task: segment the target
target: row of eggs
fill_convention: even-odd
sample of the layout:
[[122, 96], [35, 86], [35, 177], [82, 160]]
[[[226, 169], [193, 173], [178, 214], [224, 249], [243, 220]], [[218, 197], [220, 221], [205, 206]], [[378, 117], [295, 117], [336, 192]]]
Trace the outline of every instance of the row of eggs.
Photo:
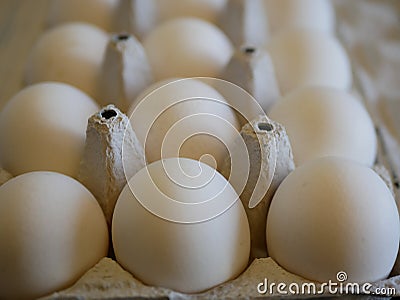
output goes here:
[[[178, 0], [167, 0], [131, 1], [131, 6], [124, 6], [121, 0], [88, 0], [82, 3], [78, 0], [59, 0], [51, 5], [49, 11], [48, 26], [69, 22], [87, 22], [95, 25], [109, 32], [130, 29], [136, 35], [141, 36], [159, 24], [168, 20], [181, 17], [196, 17], [215, 24], [220, 23], [221, 14], [230, 9], [229, 5], [234, 5], [236, 1], [220, 0], [187, 0], [183, 2]], [[317, 2], [310, 0], [261, 0], [261, 6], [266, 11], [261, 11], [268, 19], [265, 25], [272, 34], [291, 28], [302, 28], [317, 29], [323, 32], [332, 33], [335, 29], [335, 19], [334, 10], [329, 0], [322, 0]], [[132, 8], [131, 23], [131, 28], [124, 27], [119, 20], [125, 17], [120, 10]], [[144, 14], [145, 18], [140, 18], [140, 14]]]
[[[3, 167], [14, 175], [36, 170], [52, 170], [76, 177], [78, 172], [84, 144], [87, 118], [100, 109], [95, 101], [78, 89], [63, 83], [46, 82], [32, 85], [25, 88], [12, 98], [1, 111], [0, 126], [0, 138], [4, 141], [1, 145], [0, 161]], [[377, 151], [377, 142], [373, 123], [362, 103], [354, 95], [334, 88], [313, 86], [301, 88], [289, 94], [273, 105], [269, 113], [270, 118], [284, 125], [290, 139], [296, 165], [300, 165], [309, 160], [323, 156], [343, 156], [369, 166], [373, 165]], [[129, 110], [132, 126], [140, 141], [145, 146], [147, 161], [152, 162], [161, 158], [161, 150], [166, 133], [184, 116], [192, 116], [191, 132], [198, 132], [206, 129], [208, 123], [200, 120], [195, 124], [193, 115], [202, 113], [215, 122], [212, 114], [216, 114], [237, 130], [240, 130], [240, 122], [228, 105], [229, 101], [214, 88], [199, 80], [178, 81], [160, 87], [160, 82], [150, 86], [139, 98]], [[188, 149], [181, 148], [183, 156], [197, 159], [208, 150], [216, 160], [217, 165], [222, 165], [226, 155], [225, 150], [210, 139], [200, 140], [192, 147], [187, 143]], [[216, 128], [211, 124], [215, 135], [230, 145], [235, 137], [227, 128]], [[170, 106], [174, 99], [185, 99], [191, 97], [201, 97], [197, 100]], [[221, 100], [219, 102], [207, 101], [208, 98]], [[178, 137], [174, 140], [179, 147]], [[173, 155], [173, 148], [167, 156]]]
[[[156, 81], [173, 77], [189, 77], [198, 76], [219, 77], [231, 59], [234, 51], [234, 47], [226, 34], [214, 24], [201, 19], [189, 17], [171, 19], [158, 25], [141, 38], [137, 51], [141, 51], [142, 44], [144, 55], [142, 64], [149, 65]], [[44, 81], [60, 81], [76, 86], [98, 101], [102, 101], [103, 94], [99, 88], [99, 78], [105, 73], [110, 71], [104, 66], [106, 46], [110, 39], [106, 31], [86, 23], [67, 23], [46, 31], [33, 47], [25, 72], [25, 81], [29, 84]], [[317, 26], [310, 28], [300, 26], [275, 35], [261, 45], [250, 44], [245, 46], [254, 46], [267, 50], [272, 59], [281, 92], [285, 94], [294, 89], [305, 84], [325, 85], [342, 89], [348, 89], [351, 85], [351, 73], [349, 61], [343, 48], [333, 35], [319, 31]], [[235, 47], [244, 46], [240, 44]]]
[[[280, 67], [279, 58], [274, 60], [281, 89], [285, 93], [307, 82], [306, 78], [322, 79], [332, 87], [305, 87], [288, 94], [273, 107], [269, 115], [287, 128], [297, 165], [302, 165], [285, 180], [275, 197], [268, 217], [267, 236], [269, 254], [288, 270], [315, 280], [323, 281], [333, 274], [332, 270], [344, 262], [339, 259], [345, 255], [356, 261], [346, 261], [347, 272], [356, 280], [361, 281], [381, 279], [388, 275], [397, 253], [398, 241], [398, 215], [392, 196], [380, 178], [367, 167], [339, 159], [313, 160], [318, 157], [330, 155], [344, 156], [369, 166], [373, 164], [376, 154], [376, 141], [373, 125], [365, 109], [357, 99], [341, 89], [347, 89], [351, 83], [350, 68], [343, 50], [334, 38], [307, 31], [293, 31], [282, 35], [277, 40], [277, 56], [283, 55], [282, 62], [286, 62], [296, 54], [297, 59]], [[0, 234], [12, 242], [9, 252], [0, 259], [1, 263], [16, 261], [20, 264], [7, 263], [8, 280], [4, 280], [4, 290], [11, 297], [34, 297], [69, 285], [107, 252], [107, 229], [92, 195], [77, 182], [60, 174], [43, 172], [25, 173], [35, 170], [53, 170], [76, 177], [82, 152], [87, 118], [99, 109], [95, 101], [77, 89], [65, 84], [50, 82], [36, 84], [26, 88], [9, 101], [0, 116], [0, 140], [8, 142], [0, 144], [1, 164], [14, 175], [26, 173], [6, 183], [0, 190], [4, 207], [1, 211], [8, 215]], [[183, 292], [199, 292], [236, 276], [247, 266], [249, 242], [247, 220], [242, 206], [238, 203], [222, 216], [202, 225], [196, 224], [189, 226], [165, 222], [140, 207], [128, 186], [121, 193], [115, 212], [114, 246], [120, 263], [146, 283], [170, 287]], [[96, 49], [104, 49], [107, 38], [98, 44], [92, 36], [94, 27], [82, 24], [70, 24], [55, 29], [71, 33], [52, 35], [59, 41], [44, 42], [46, 33], [33, 50], [28, 66], [26, 78], [31, 82], [50, 80], [68, 82], [79, 77], [76, 85], [96, 99], [95, 88], [91, 92], [78, 84], [86, 82], [85, 59], [77, 65], [78, 57], [56, 57], [71, 45], [79, 45], [79, 37], [94, 44]], [[186, 49], [191, 43], [192, 35], [179, 42], [174, 40], [182, 36], [179, 31], [197, 26], [216, 32], [216, 28], [195, 19], [178, 19], [160, 26], [161, 35], [165, 38], [165, 27], [172, 28], [166, 42]], [[150, 168], [160, 184], [164, 183], [162, 168], [158, 159], [159, 146], [149, 145], [148, 149], [155, 153]], [[70, 53], [86, 56], [98, 67], [102, 61], [88, 47], [76, 46]], [[188, 74], [167, 73], [178, 69], [175, 65], [153, 66], [153, 70], [167, 71], [158, 79], [174, 76], [192, 76]], [[169, 124], [175, 124], [177, 116], [197, 113], [178, 105], [170, 114]], [[76, 228], [61, 224], [65, 219], [78, 225], [83, 220], [88, 223], [87, 231], [80, 231], [81, 236], [73, 236]], [[223, 98], [211, 87], [196, 82], [198, 97], [214, 93]], [[142, 171], [132, 179], [144, 187], [150, 183]], [[191, 51], [180, 52], [174, 48], [171, 52], [194, 61]], [[60, 222], [58, 240], [54, 240], [54, 215]], [[32, 261], [44, 256], [39, 269], [31, 270]], [[316, 69], [311, 67], [320, 52], [331, 54], [315, 64]], [[222, 111], [231, 118], [229, 123], [241, 128], [224, 105]], [[198, 168], [198, 164], [190, 160], [183, 160], [182, 164], [188, 168]], [[73, 267], [59, 266], [69, 254]], [[151, 46], [153, 51], [162, 50], [165, 44], [157, 45], [160, 39], [154, 38], [156, 44]], [[311, 231], [317, 222], [327, 225], [317, 232]], [[300, 66], [298, 71], [291, 69], [297, 61], [305, 62], [306, 67]], [[217, 176], [213, 184], [219, 186], [224, 184], [223, 176]], [[370, 221], [371, 216], [387, 219], [386, 223]], [[329, 42], [314, 49], [311, 45], [325, 39]], [[376, 252], [380, 243], [387, 246], [384, 254]], [[31, 211], [25, 223], [20, 221], [25, 210]], [[182, 273], [175, 277], [170, 274], [178, 265]], [[132, 124], [139, 137], [142, 130], [133, 120]], [[41, 77], [34, 74], [45, 74], [50, 70], [55, 77]], [[345, 245], [348, 249], [344, 255], [338, 255], [331, 250], [343, 251]], [[78, 210], [70, 198], [81, 199]], [[193, 86], [189, 85], [183, 93], [193, 94]], [[211, 52], [226, 56], [219, 47]], [[20, 254], [26, 245], [33, 252]], [[87, 241], [97, 251], [87, 251]], [[321, 192], [332, 196], [321, 201]], [[59, 250], [67, 245], [72, 245], [65, 253]], [[147, 227], [147, 237], [142, 234], [142, 227]], [[63, 274], [57, 276], [52, 264]], [[329, 77], [335, 73], [337, 65], [339, 69], [337, 77]], [[360, 256], [361, 244], [367, 249]], [[204, 39], [214, 36], [206, 31]], [[69, 66], [73, 73], [65, 75]], [[300, 241], [295, 248], [291, 241]], [[49, 201], [54, 205], [51, 209], [47, 207]], [[31, 199], [35, 206], [26, 205]], [[338, 194], [343, 202], [337, 204]], [[171, 62], [169, 57], [160, 63]], [[334, 64], [332, 57], [340, 57]], [[41, 197], [45, 204], [36, 202]], [[334, 232], [340, 233], [339, 242]], [[216, 40], [223, 37], [219, 31]], [[182, 94], [181, 90], [168, 92]], [[162, 102], [163, 96], [153, 102]], [[40, 224], [38, 220], [50, 220]], [[235, 197], [231, 190], [229, 198]], [[303, 74], [312, 70], [312, 75]], [[53, 54], [54, 60], [47, 61]], [[54, 45], [61, 46], [54, 51]], [[153, 154], [146, 152], [147, 158]], [[37, 276], [40, 271], [44, 277]]]
[[[74, 87], [62, 83], [46, 82], [26, 87], [10, 100], [1, 112], [0, 125], [0, 136], [2, 141], [0, 159], [2, 166], [14, 175], [37, 170], [48, 170], [60, 172], [76, 178], [84, 146], [87, 118], [99, 110], [98, 105], [88, 96]], [[343, 156], [369, 166], [373, 165], [377, 151], [377, 143], [373, 123], [361, 102], [355, 97], [345, 92], [331, 88], [319, 87], [308, 87], [297, 90], [279, 101], [272, 108], [268, 116], [284, 125], [290, 138], [296, 164], [300, 165], [314, 158], [325, 156]], [[214, 113], [223, 118], [234, 128], [240, 131], [240, 125], [235, 115], [229, 108], [227, 104], [201, 100], [176, 105], [164, 111], [165, 103], [177, 96], [182, 99], [192, 96], [225, 100], [220, 93], [206, 84], [195, 80], [179, 84], [167, 86], [145, 98], [154, 111], [163, 113], [153, 121], [155, 115], [149, 110], [142, 110], [131, 119], [132, 125], [141, 143], [145, 145], [147, 161], [152, 162], [160, 159], [163, 140], [169, 129], [184, 116], [192, 116], [197, 113]], [[225, 150], [210, 140], [199, 140], [197, 144], [187, 149], [183, 148], [181, 153], [186, 157], [197, 159], [208, 150], [217, 161], [217, 165], [221, 165], [225, 157]], [[221, 128], [217, 136], [227, 143], [232, 143], [234, 137], [227, 128]], [[207, 123], [201, 121], [190, 124], [192, 133], [206, 128]], [[201, 105], [191, 105], [196, 102]]]

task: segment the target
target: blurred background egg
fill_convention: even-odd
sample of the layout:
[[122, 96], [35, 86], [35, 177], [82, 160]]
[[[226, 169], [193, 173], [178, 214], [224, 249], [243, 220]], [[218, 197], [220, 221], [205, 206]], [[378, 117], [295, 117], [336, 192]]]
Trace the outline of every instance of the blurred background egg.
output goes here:
[[227, 4], [228, 0], [184, 0], [186, 1], [178, 0], [155, 0], [158, 7], [160, 20], [163, 21], [179, 17], [193, 17], [200, 18], [213, 23], [217, 21], [219, 14], [223, 11]]
[[117, 10], [121, 0], [83, 0], [85, 1], [77, 0], [53, 0], [49, 2], [48, 19], [48, 23], [51, 27], [62, 23], [73, 22], [85, 22], [90, 23], [99, 27], [106, 31], [110, 32], [113, 30], [114, 20], [117, 16]]
[[0, 281], [1, 299], [35, 299], [70, 286], [107, 254], [108, 248], [108, 234], [106, 222], [102, 211], [93, 195], [82, 185], [77, 181], [62, 174], [50, 172], [31, 172], [19, 176], [8, 181], [0, 187], [0, 239], [2, 247], [0, 247]]
[[264, 0], [264, 3], [270, 31], [272, 35], [274, 35], [280, 32], [290, 29], [306, 29], [315, 30], [330, 34], [334, 34], [335, 28], [335, 14], [333, 6], [329, 0]]
[[320, 282], [337, 281], [336, 275], [340, 270], [347, 273], [347, 282], [373, 282], [386, 278], [389, 274], [395, 262], [399, 246], [399, 215], [394, 198], [383, 180], [370, 168], [347, 159], [330, 157], [314, 160], [296, 169], [282, 182], [272, 200], [268, 215], [266, 234], [269, 255], [288, 271], [308, 279]]
[[102, 30], [93, 25], [85, 23], [67, 23], [45, 31], [35, 43], [29, 55], [25, 71], [25, 82], [29, 84], [46, 81], [57, 81], [70, 84], [80, 89], [96, 100], [97, 94], [99, 76], [108, 39], [108, 35]]
[[77, 89], [67, 84], [51, 82], [45, 82], [26, 87], [9, 100], [0, 113], [0, 160], [2, 166], [15, 176], [26, 172], [40, 170], [54, 171], [73, 176], [77, 175], [82, 154], [84, 149], [87, 121], [90, 116], [100, 109], [89, 96]]
[[144, 146], [147, 161], [152, 162], [169, 157], [184, 157], [198, 160], [202, 159], [208, 164], [216, 168], [220, 167], [229, 156], [228, 148], [239, 135], [240, 125], [234, 111], [229, 105], [221, 94], [209, 85], [196, 79], [166, 80], [155, 84], [147, 89], [148, 94], [142, 94], [135, 102], [128, 113], [132, 126], [139, 140]]
[[338, 40], [334, 37], [315, 30], [310, 30], [299, 29], [295, 30], [289, 30], [277, 35], [268, 42], [267, 49], [271, 56], [274, 66], [277, 78], [282, 94], [286, 94], [302, 86], [315, 85], [319, 85], [338, 88], [345, 90], [349, 89], [352, 83], [352, 75], [350, 62], [345, 50]]
[[177, 18], [163, 23], [154, 29], [144, 38], [143, 43], [145, 49], [156, 80], [160, 80], [170, 77], [194, 77], [198, 76], [215, 77], [219, 74], [229, 61], [233, 51], [231, 43], [224, 33], [216, 26], [203, 20], [195, 18]]
[[290, 140], [296, 165], [300, 165], [309, 160], [325, 156], [338, 156], [345, 157], [369, 166], [374, 163], [377, 152], [377, 140], [374, 125], [367, 111], [361, 102], [354, 96], [346, 92], [332, 88], [322, 87], [304, 87], [289, 94], [274, 105], [268, 115], [274, 120], [284, 125]]
[[236, 277], [246, 268], [249, 258], [250, 244], [249, 227], [245, 211], [235, 191], [222, 175], [209, 166], [195, 160], [182, 158], [169, 158], [148, 165], [132, 177], [119, 196], [114, 213], [112, 227], [113, 244], [117, 260], [123, 267], [147, 285], [167, 287], [180, 292], [189, 293], [201, 292]]

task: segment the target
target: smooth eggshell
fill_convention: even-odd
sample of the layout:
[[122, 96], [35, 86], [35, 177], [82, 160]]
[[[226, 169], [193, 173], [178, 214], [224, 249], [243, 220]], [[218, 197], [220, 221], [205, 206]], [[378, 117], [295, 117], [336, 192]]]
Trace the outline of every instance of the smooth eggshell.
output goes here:
[[0, 160], [4, 168], [14, 175], [18, 175], [26, 172], [40, 170], [55, 171], [76, 177], [84, 148], [86, 128], [88, 118], [99, 109], [96, 103], [88, 96], [76, 88], [62, 83], [48, 82], [33, 85], [25, 88], [10, 99], [0, 113]]
[[48, 15], [48, 22], [50, 26], [52, 26], [63, 23], [72, 22], [87, 22], [97, 26], [110, 33], [113, 30], [114, 20], [117, 16], [117, 9], [121, 0], [54, 0], [48, 3], [50, 4]]
[[48, 172], [31, 172], [19, 176], [8, 181], [0, 187], [0, 239], [2, 247], [0, 249], [0, 287], [2, 299], [34, 299], [70, 286], [103, 257], [107, 254], [108, 246], [108, 236], [107, 227], [103, 213], [95, 198], [83, 185], [71, 178], [58, 173]]
[[57, 81], [67, 83], [77, 87], [85, 92], [95, 99], [99, 96], [96, 92], [98, 88], [98, 82], [106, 46], [108, 42], [108, 35], [102, 30], [92, 25], [84, 23], [67, 23], [56, 27], [46, 31], [41, 35], [34, 45], [29, 56], [25, 71], [25, 82], [29, 84], [46, 81]]
[[324, 156], [338, 156], [345, 157], [369, 166], [374, 163], [377, 152], [377, 140], [373, 122], [362, 103], [352, 95], [346, 92], [331, 88], [321, 87], [305, 87], [291, 93], [276, 103], [269, 112], [269, 116], [274, 120], [284, 125], [290, 140], [296, 165], [300, 165], [309, 160]]
[[297, 30], [289, 30], [282, 33], [271, 39], [267, 46], [267, 48], [272, 58], [281, 92], [285, 94], [302, 86], [309, 85], [317, 85], [333, 87], [345, 90], [350, 88], [352, 81], [351, 65], [345, 50], [338, 40], [332, 36], [316, 31], [299, 29]]
[[268, 215], [266, 232], [268, 251], [271, 257], [287, 270], [308, 279], [322, 282], [337, 281], [336, 275], [339, 271], [346, 272], [348, 276], [347, 282], [373, 282], [386, 278], [394, 265], [399, 245], [399, 216], [395, 201], [390, 191], [382, 179], [370, 168], [348, 160], [339, 158], [321, 158], [308, 163], [294, 170], [280, 185], [271, 203]]
[[210, 22], [216, 22], [220, 13], [221, 13], [227, 4], [227, 0], [184, 0], [186, 1], [178, 0], [155, 0], [158, 7], [160, 20], [168, 20], [173, 18], [182, 17], [193, 17], [200, 18], [206, 20]]
[[167, 287], [181, 292], [190, 293], [203, 291], [236, 277], [246, 268], [248, 262], [250, 246], [249, 227], [245, 211], [235, 191], [223, 176], [210, 167], [195, 160], [179, 158], [172, 158], [150, 164], [132, 177], [119, 196], [114, 213], [112, 227], [113, 244], [117, 260], [123, 267], [146, 284]]
[[335, 27], [335, 16], [334, 9], [331, 2], [328, 0], [265, 0], [265, 6], [270, 30], [273, 35], [286, 30], [299, 28], [317, 30], [326, 33], [334, 33]]
[[146, 52], [156, 80], [160, 80], [170, 77], [194, 77], [198, 76], [211, 77], [217, 77], [229, 61], [233, 51], [231, 43], [224, 33], [214, 25], [200, 19], [194, 18], [177, 18], [163, 23], [150, 32], [143, 41]]
[[144, 148], [148, 162], [154, 162], [161, 158], [174, 157], [185, 157], [199, 160], [204, 154], [210, 154], [214, 160], [206, 162], [212, 166], [220, 168], [228, 155], [228, 149], [239, 135], [240, 125], [234, 111], [217, 91], [207, 84], [195, 79], [171, 80], [156, 83], [147, 90], [147, 94], [141, 94], [142, 99], [137, 99], [128, 114], [133, 128]]

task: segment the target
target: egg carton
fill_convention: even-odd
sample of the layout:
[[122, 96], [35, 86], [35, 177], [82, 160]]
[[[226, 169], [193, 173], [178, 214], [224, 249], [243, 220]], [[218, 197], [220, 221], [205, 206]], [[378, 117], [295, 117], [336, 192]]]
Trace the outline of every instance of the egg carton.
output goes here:
[[[283, 127], [277, 123], [260, 116], [242, 128], [241, 135], [247, 146], [251, 165], [248, 183], [242, 194], [241, 200], [248, 204], [259, 175], [259, 170], [253, 166], [261, 166], [261, 169], [269, 170], [269, 161], [262, 156], [261, 151], [269, 158], [273, 148], [271, 143], [274, 139], [278, 157], [270, 188], [260, 204], [252, 209], [245, 205], [246, 212], [249, 217], [252, 242], [251, 255], [254, 260], [246, 270], [237, 278], [200, 294], [183, 294], [166, 288], [147, 286], [126, 271], [114, 260], [110, 258], [104, 258], [70, 288], [42, 299], [135, 299], [139, 298], [152, 299], [166, 298], [174, 299], [247, 299], [269, 297], [282, 297], [281, 293], [273, 289], [264, 293], [259, 292], [265, 281], [289, 285], [294, 284], [301, 286], [305, 284], [314, 284], [316, 291], [321, 291], [314, 295], [297, 293], [296, 297], [308, 297], [333, 296], [328, 290], [322, 288], [320, 283], [310, 281], [288, 272], [282, 268], [271, 258], [256, 258], [267, 256], [265, 245], [265, 219], [258, 217], [266, 214], [273, 195], [282, 180], [294, 169], [294, 165], [289, 140]], [[130, 126], [128, 117], [113, 105], [108, 105], [89, 119], [87, 133], [87, 139], [84, 157], [79, 178], [91, 191], [97, 198], [106, 216], [108, 224], [111, 225], [112, 211], [120, 192], [126, 182], [124, 168], [133, 174], [145, 165], [143, 150]], [[388, 279], [373, 283], [370, 290], [385, 288], [391, 296], [400, 295], [400, 290], [396, 289], [400, 281], [400, 276], [395, 276]], [[388, 171], [383, 165], [377, 164], [374, 168], [381, 176], [394, 193], [392, 181]], [[122, 144], [131, 148], [133, 156], [125, 161], [121, 154]], [[231, 166], [227, 163], [221, 174], [227, 173]], [[397, 267], [393, 271], [393, 275], [398, 273]], [[103, 153], [96, 149], [105, 149]]]
[[[257, 290], [267, 277], [269, 282], [301, 285], [308, 283], [314, 283], [317, 290], [321, 290], [321, 285], [287, 272], [270, 258], [256, 258], [265, 256], [265, 235], [259, 233], [265, 231], [265, 222], [250, 217], [250, 226], [254, 229], [251, 233], [264, 238], [251, 238], [260, 241], [259, 245], [252, 245], [252, 257], [255, 258], [246, 270], [237, 278], [200, 294], [183, 294], [166, 288], [147, 286], [126, 271], [112, 258], [104, 258], [83, 276], [72, 287], [40, 299], [203, 299], [245, 299], [277, 297], [284, 296], [275, 289], [262, 294]], [[123, 166], [127, 166], [129, 174], [134, 174], [145, 165], [143, 150], [130, 126], [127, 117], [115, 106], [107, 106], [89, 119], [85, 154], [79, 178], [95, 195], [105, 213], [108, 224], [111, 223], [112, 211], [120, 191], [126, 182]], [[280, 96], [269, 55], [253, 46], [263, 44], [269, 33], [254, 29], [255, 23], [249, 21], [257, 9], [257, 5], [244, 7], [244, 1], [231, 1], [231, 11], [236, 11], [242, 18], [233, 18], [227, 13], [221, 26], [236, 45], [252, 45], [238, 49], [222, 77], [235, 83], [248, 91], [256, 97], [265, 110]], [[246, 212], [250, 215], [258, 210], [266, 211], [274, 192], [286, 175], [294, 169], [294, 164], [289, 141], [283, 127], [279, 124], [261, 117], [255, 117], [248, 125], [244, 124], [241, 134], [250, 150], [250, 160], [252, 165], [263, 165], [262, 169], [270, 170], [269, 161], [262, 158], [261, 151], [267, 156], [271, 153], [271, 135], [276, 142], [278, 157], [277, 166], [273, 174], [268, 175], [271, 179], [271, 186], [262, 203], [253, 210], [246, 208]], [[102, 94], [106, 95], [116, 87], [109, 87], [105, 84], [118, 77], [119, 90], [117, 106], [125, 111], [128, 103], [151, 81], [149, 71], [140, 54], [142, 50], [134, 38], [116, 34], [108, 45], [105, 64], [135, 65], [142, 69], [143, 77], [138, 81], [133, 73], [116, 74], [110, 73], [105, 74]], [[374, 169], [381, 175], [398, 200], [399, 183], [391, 149], [397, 145], [379, 119], [374, 118], [379, 141], [378, 162]], [[398, 259], [389, 279], [373, 283], [371, 289], [384, 288], [395, 288], [395, 293], [389, 296], [400, 296], [400, 263]], [[368, 82], [362, 69], [354, 67], [355, 89], [362, 94], [362, 99], [369, 99]], [[106, 147], [116, 154], [126, 140], [125, 146], [130, 147], [134, 156], [127, 164], [120, 155], [108, 155], [92, 150]], [[242, 202], [249, 203], [255, 183], [255, 179], [259, 172], [252, 167]], [[5, 171], [0, 169], [0, 184], [12, 177]], [[233, 24], [240, 19], [242, 31], [231, 30]], [[254, 78], [261, 78], [269, 83], [267, 89]], [[136, 49], [136, 57], [129, 56], [127, 49]], [[327, 290], [313, 297], [332, 296]], [[370, 103], [366, 102], [372, 116], [377, 114], [371, 107]], [[128, 82], [138, 83], [130, 89], [125, 88]], [[296, 295], [296, 297], [310, 298], [310, 294]], [[107, 112], [114, 112], [112, 119], [107, 117]], [[128, 129], [128, 138], [121, 138]], [[256, 146], [262, 140], [262, 149]], [[107, 177], [103, 174], [112, 174]], [[270, 125], [266, 127], [259, 124]], [[368, 298], [373, 296], [363, 295]]]
[[[320, 283], [310, 281], [288, 272], [281, 268], [272, 258], [255, 258], [248, 268], [237, 278], [200, 294], [183, 294], [166, 288], [147, 286], [126, 271], [114, 260], [110, 258], [104, 258], [71, 287], [63, 291], [55, 293], [41, 299], [165, 299], [245, 299], [277, 297], [282, 297], [281, 293], [273, 289], [262, 294], [262, 285], [265, 281], [289, 285], [294, 284], [301, 286], [307, 284], [314, 284], [316, 290], [315, 297], [326, 296], [332, 296], [328, 290], [322, 288]], [[126, 168], [134, 173], [144, 166], [143, 150], [130, 126], [128, 118], [115, 106], [109, 105], [90, 118], [88, 124], [86, 148], [79, 179], [89, 188], [99, 201], [106, 215], [108, 223], [111, 224], [112, 209], [125, 182], [123, 157], [119, 154], [125, 139], [128, 146], [132, 147], [135, 151], [129, 151], [136, 157], [128, 159]], [[283, 127], [277, 123], [260, 117], [243, 126], [241, 134], [249, 150], [249, 157], [253, 165], [263, 164], [262, 168], [267, 170], [269, 161], [262, 159], [261, 152], [271, 154], [271, 134], [275, 137], [279, 157], [270, 188], [260, 205], [253, 209], [246, 208], [250, 221], [252, 240], [260, 242], [252, 245], [252, 257], [259, 257], [266, 256], [265, 247], [265, 219], [255, 217], [266, 213], [270, 201], [280, 182], [295, 168], [288, 138]], [[390, 293], [395, 292], [390, 288], [397, 287], [400, 282], [400, 276], [396, 276], [386, 280], [380, 281], [372, 284], [371, 289], [386, 288]], [[250, 172], [248, 185], [242, 195], [242, 201], [249, 201], [258, 176], [258, 171], [253, 168]], [[375, 169], [384, 179], [392, 189], [390, 175], [383, 165], [376, 165]], [[296, 297], [310, 298], [310, 294], [297, 294]], [[128, 138], [120, 138], [125, 133], [128, 128]], [[109, 149], [101, 154], [95, 149]], [[400, 295], [400, 291], [396, 290], [396, 294], [390, 296]], [[103, 176], [110, 173], [112, 178]], [[112, 149], [113, 155], [107, 155]], [[258, 147], [260, 139], [262, 148]], [[230, 168], [227, 164], [225, 171]]]

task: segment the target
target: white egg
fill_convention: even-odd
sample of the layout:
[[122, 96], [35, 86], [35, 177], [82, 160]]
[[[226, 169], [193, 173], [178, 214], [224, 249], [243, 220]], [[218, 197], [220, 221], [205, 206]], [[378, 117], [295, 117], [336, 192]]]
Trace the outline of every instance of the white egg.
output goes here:
[[348, 276], [347, 282], [373, 282], [386, 278], [389, 274], [395, 262], [399, 246], [399, 216], [395, 201], [390, 191], [382, 179], [370, 168], [349, 160], [331, 157], [314, 160], [296, 169], [283, 181], [272, 200], [268, 215], [266, 232], [268, 251], [271, 257], [287, 270], [303, 277], [321, 282], [336, 281], [336, 276], [339, 271], [346, 272]]
[[170, 77], [193, 77], [197, 76], [214, 77], [218, 76], [219, 74], [229, 61], [233, 51], [231, 43], [224, 33], [214, 25], [200, 19], [194, 18], [177, 18], [163, 23], [150, 32], [143, 41], [146, 52], [156, 80], [160, 80]]
[[346, 92], [331, 88], [323, 87], [305, 87], [291, 93], [276, 103], [268, 114], [270, 118], [284, 125], [290, 140], [296, 165], [300, 165], [307, 161], [318, 157], [329, 156], [338, 156], [345, 157], [369, 166], [374, 163], [377, 152], [377, 140], [373, 122], [362, 103], [352, 95]]
[[112, 227], [113, 244], [117, 260], [123, 267], [146, 284], [166, 287], [185, 293], [201, 292], [238, 276], [247, 266], [250, 248], [249, 227], [245, 211], [235, 191], [223, 176], [210, 167], [195, 160], [180, 158], [171, 158], [150, 164], [132, 177], [119, 196], [114, 213]]
[[78, 181], [61, 174], [50, 172], [31, 172], [19, 176], [10, 180], [0, 187], [0, 238], [2, 246], [0, 250], [0, 284], [1, 296], [5, 299], [31, 299], [40, 297], [70, 286], [103, 257], [107, 254], [108, 246], [108, 234], [107, 227], [103, 213], [94, 196], [82, 185]]
[[333, 6], [329, 0], [264, 0], [270, 30], [272, 34], [275, 34], [282, 31], [299, 28], [317, 30], [326, 33], [334, 33], [335, 27], [335, 15]]
[[149, 88], [150, 92], [141, 99], [137, 100], [129, 112], [131, 124], [139, 140], [144, 146], [147, 162], [153, 162], [162, 158], [175, 157], [185, 157], [203, 161], [216, 168], [221, 166], [229, 155], [229, 148], [239, 135], [240, 125], [234, 111], [222, 96], [212, 87], [196, 79], [183, 79], [172, 81], [165, 81], [155, 84]]
[[68, 23], [63, 25], [58, 26], [43, 33], [34, 45], [29, 56], [25, 71], [25, 82], [29, 84], [46, 81], [57, 81], [67, 83], [77, 87], [85, 92], [95, 99], [99, 96], [96, 92], [98, 85], [99, 76], [108, 39], [108, 35], [102, 30], [92, 25], [83, 23]]
[[18, 175], [30, 171], [43, 170], [60, 172], [74, 177], [77, 175], [81, 158], [84, 148], [87, 119], [99, 109], [96, 103], [84, 93], [73, 87], [62, 83], [48, 82], [33, 85], [25, 88], [10, 99], [0, 113], [0, 161], [4, 168], [14, 175]]
[[52, 26], [63, 23], [72, 22], [87, 22], [97, 26], [108, 32], [112, 31], [114, 27], [114, 20], [117, 16], [117, 10], [121, 0], [87, 0], [83, 1], [79, 0], [54, 0], [49, 2], [48, 21], [50, 26]]
[[139, 94], [129, 105], [128, 115], [130, 115], [133, 111], [135, 107], [136, 109], [137, 104], [150, 94], [161, 88], [169, 83], [179, 80], [183, 79], [181, 78], [169, 78], [167, 79], [161, 80], [153, 83], [148, 86], [139, 93]]
[[178, 0], [155, 0], [158, 7], [160, 20], [168, 20], [173, 18], [182, 17], [193, 17], [200, 18], [206, 20], [210, 22], [217, 22], [219, 14], [223, 11], [227, 3], [227, 0], [184, 0], [186, 1]]
[[337, 39], [333, 37], [317, 31], [303, 30], [288, 30], [271, 39], [267, 47], [273, 61], [279, 85], [282, 93], [285, 94], [297, 88], [307, 85], [319, 85], [333, 87], [345, 90], [350, 88], [352, 81], [351, 65], [345, 50]]

